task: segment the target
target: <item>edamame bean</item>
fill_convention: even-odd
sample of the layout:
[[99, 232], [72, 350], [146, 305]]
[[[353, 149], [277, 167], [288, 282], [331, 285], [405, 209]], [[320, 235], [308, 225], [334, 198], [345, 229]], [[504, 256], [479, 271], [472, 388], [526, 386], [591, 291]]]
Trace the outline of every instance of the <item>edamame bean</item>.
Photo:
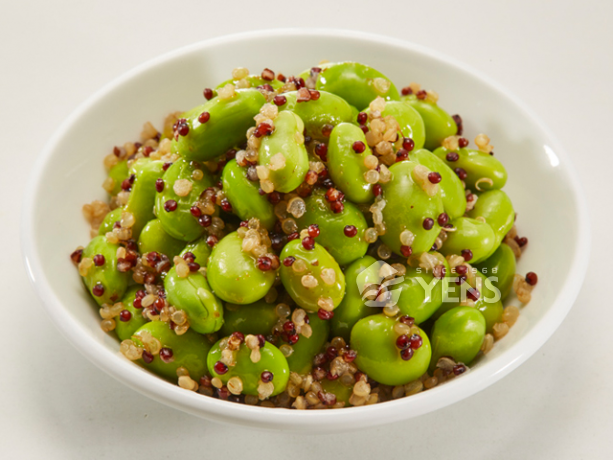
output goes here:
[[435, 368], [437, 361], [443, 356], [449, 356], [456, 361], [469, 365], [479, 352], [486, 332], [486, 322], [482, 314], [476, 309], [469, 307], [456, 307], [443, 314], [435, 323], [431, 334], [432, 340], [432, 360], [430, 365], [431, 371]]
[[249, 84], [248, 88], [256, 88], [263, 85], [267, 84], [271, 86], [275, 90], [283, 86], [282, 82], [276, 79], [270, 80], [265, 80], [259, 75], [249, 75], [243, 79], [239, 80], [235, 79], [229, 79], [217, 85], [216, 89], [222, 88], [228, 84], [234, 84], [238, 89], [245, 79]]
[[381, 240], [396, 254], [403, 255], [401, 247], [401, 233], [406, 230], [410, 231], [414, 236], [414, 240], [411, 246], [414, 254], [430, 251], [440, 231], [440, 227], [437, 221], [440, 214], [444, 211], [443, 202], [439, 191], [433, 196], [429, 196], [416, 181], [412, 173], [418, 163], [411, 161], [402, 161], [391, 166], [392, 179], [382, 186], [383, 196], [386, 204], [382, 212], [386, 230], [385, 234], [380, 236]]
[[142, 312], [143, 312], [142, 308], [134, 308], [134, 302], [136, 298], [136, 294], [142, 287], [137, 285], [129, 288], [121, 300], [124, 306], [124, 309], [130, 312], [130, 317], [126, 322], [122, 319], [115, 319], [116, 323], [116, 327], [115, 330], [120, 341], [128, 339], [142, 326], [149, 321], [143, 317]]
[[159, 219], [155, 219], [148, 222], [142, 230], [138, 240], [139, 252], [142, 254], [148, 253], [154, 251], [166, 255], [171, 261], [174, 256], [179, 255], [185, 246], [185, 242], [174, 238], [166, 233]]
[[120, 246], [117, 244], [109, 243], [105, 237], [101, 236], [95, 236], [83, 251], [81, 264], [84, 258], [90, 259], [92, 262], [83, 278], [84, 283], [93, 297], [99, 305], [108, 304], [114, 304], [122, 298], [127, 288], [128, 282], [130, 277], [130, 273], [122, 273], [117, 268], [117, 250]]
[[[316, 354], [319, 353], [326, 342], [330, 330], [329, 321], [320, 319], [316, 313], [308, 313], [309, 323], [313, 333], [308, 338], [300, 334], [298, 342], [292, 345], [293, 352], [286, 358], [289, 366], [290, 371], [303, 375], [311, 371], [313, 364], [313, 360]], [[284, 343], [282, 340], [280, 343]]]
[[340, 379], [330, 380], [326, 378], [320, 382], [322, 387], [325, 392], [335, 394], [337, 402], [344, 402], [348, 406], [350, 405], [349, 400], [352, 394], [353, 390], [353, 385], [348, 386], [342, 383]]
[[455, 219], [464, 215], [467, 205], [464, 187], [460, 179], [450, 167], [441, 159], [426, 149], [421, 149], [410, 154], [410, 159], [415, 162], [420, 164], [432, 171], [437, 172], [441, 175], [441, 180], [439, 184], [441, 197], [443, 202], [443, 206], [445, 211], [451, 220]]
[[[475, 277], [473, 293], [476, 291], [478, 298], [473, 300], [475, 309], [481, 312], [485, 319], [487, 332], [491, 332], [494, 324], [502, 321], [503, 306], [501, 300], [500, 292], [490, 279], [481, 274], [478, 270], [472, 268]], [[435, 321], [448, 311], [462, 305], [463, 300], [470, 299], [467, 292], [472, 286], [466, 283], [459, 287], [455, 282], [456, 278], [454, 274], [449, 279], [447, 296], [442, 305], [432, 316]]]
[[[263, 138], [259, 148], [258, 164], [269, 167], [269, 179], [274, 185], [275, 190], [284, 193], [293, 192], [304, 180], [305, 176], [309, 169], [309, 159], [304, 143], [304, 123], [296, 114], [290, 111], [281, 111], [274, 120], [274, 130], [272, 134]], [[278, 166], [272, 157], [278, 158], [277, 155], [282, 155], [283, 159]]]
[[297, 239], [290, 242], [282, 250], [280, 258], [283, 262], [289, 257], [293, 257], [295, 261], [289, 266], [281, 263], [280, 270], [281, 280], [285, 288], [296, 304], [308, 311], [317, 311], [321, 308], [327, 311], [331, 311], [339, 305], [345, 293], [345, 277], [338, 264], [326, 249], [317, 243], [313, 244], [312, 249], [306, 249], [301, 240]]
[[276, 312], [276, 303], [268, 303], [262, 299], [250, 304], [242, 305], [230, 303], [226, 303], [224, 307], [224, 323], [220, 332], [224, 336], [228, 336], [234, 332], [238, 331], [246, 335], [248, 334], [268, 336], [277, 322], [279, 321], [279, 317]]
[[213, 186], [213, 180], [207, 169], [202, 169], [194, 163], [181, 159], [172, 164], [163, 175], [163, 188], [155, 198], [155, 212], [165, 231], [174, 238], [187, 242], [192, 241], [204, 234], [205, 228], [199, 223], [199, 219], [192, 214], [191, 209], [196, 203], [207, 188]]
[[255, 258], [242, 250], [242, 240], [235, 231], [222, 238], [212, 251], [207, 268], [207, 278], [215, 294], [225, 301], [240, 304], [249, 304], [263, 298], [271, 288], [275, 279], [275, 270], [263, 271], [257, 267]]
[[[258, 396], [258, 389], [264, 372], [269, 372], [273, 376], [271, 382], [274, 388], [269, 396], [274, 396], [284, 391], [289, 379], [289, 367], [286, 359], [279, 349], [267, 341], [264, 346], [259, 348], [260, 360], [254, 363], [251, 358], [252, 350], [248, 348], [246, 344], [242, 343], [237, 351], [232, 352], [235, 366], [228, 366], [222, 362], [222, 351], [221, 347], [222, 339], [213, 346], [208, 355], [207, 362], [209, 371], [213, 377], [218, 377], [225, 385], [233, 377], [238, 377], [242, 384], [242, 394]], [[221, 367], [228, 370], [222, 374], [216, 372], [216, 365], [219, 361], [222, 365]]]
[[190, 326], [196, 332], [203, 334], [213, 333], [221, 328], [223, 323], [223, 308], [221, 303], [217, 297], [213, 294], [205, 277], [199, 272], [190, 272], [188, 276], [183, 278], [178, 275], [175, 267], [172, 267], [164, 279], [164, 286], [169, 304], [180, 310], [183, 310], [187, 315]]
[[473, 191], [482, 190], [501, 189], [506, 184], [507, 178], [507, 174], [506, 170], [500, 161], [490, 154], [476, 150], [465, 148], [457, 149], [458, 159], [454, 161], [455, 156], [448, 156], [449, 150], [443, 147], [436, 149], [433, 153], [448, 164], [453, 169], [462, 168], [466, 173], [466, 177], [464, 180], [467, 188]]
[[130, 173], [135, 175], [135, 179], [127, 203], [124, 210], [133, 214], [135, 222], [132, 228], [132, 238], [137, 240], [145, 224], [155, 218], [154, 211], [154, 206], [156, 195], [155, 185], [157, 180], [164, 174], [162, 161], [154, 161], [147, 158], [142, 158], [134, 162], [130, 167]]
[[[394, 84], [382, 73], [366, 65], [354, 62], [339, 62], [319, 66], [323, 71], [317, 75], [316, 89], [333, 93], [343, 98], [351, 105], [358, 108], [367, 107], [372, 100], [379, 96], [387, 100], [400, 101], [400, 96]], [[302, 73], [307, 76], [302, 78], [308, 78], [308, 74]]]
[[248, 220], [254, 217], [260, 218], [260, 224], [270, 231], [276, 220], [273, 204], [269, 202], [267, 196], [259, 194], [259, 181], [252, 182], [247, 178], [247, 169], [239, 166], [236, 160], [232, 160], [224, 167], [222, 175], [223, 187], [226, 197], [230, 202], [233, 212], [244, 220]]
[[121, 215], [124, 210], [122, 207], [118, 207], [108, 213], [101, 224], [98, 231], [98, 235], [103, 236], [107, 233], [112, 231], [115, 223], [121, 220]]
[[[511, 291], [513, 280], [516, 270], [516, 260], [512, 249], [507, 245], [502, 243], [494, 253], [485, 260], [474, 266], [485, 276], [491, 278], [492, 284], [499, 289], [501, 296], [501, 300], [505, 299]], [[494, 277], [498, 280], [493, 279]]]
[[290, 110], [300, 117], [304, 122], [306, 134], [314, 139], [322, 141], [327, 141], [328, 137], [321, 131], [325, 131], [324, 126], [329, 129], [343, 122], [352, 122], [355, 120], [354, 109], [342, 98], [326, 91], [319, 91], [320, 95], [318, 99], [305, 102], [297, 102], [297, 91], [282, 93], [287, 102], [279, 107], [279, 110]]
[[358, 321], [367, 316], [378, 313], [378, 309], [366, 305], [363, 296], [366, 293], [368, 286], [379, 285], [381, 280], [379, 274], [380, 266], [374, 258], [370, 256], [365, 256], [350, 264], [345, 271], [346, 285], [346, 292], [344, 298], [335, 311], [331, 323], [332, 335], [341, 337], [347, 341], [349, 341], [352, 328]]
[[207, 337], [190, 330], [181, 335], [177, 335], [170, 327], [168, 323], [160, 321], [152, 321], [140, 327], [131, 338], [139, 346], [144, 346], [143, 341], [147, 342], [150, 336], [160, 341], [162, 348], [168, 349], [172, 352], [170, 360], [165, 361], [157, 354], [153, 355], [152, 361], [148, 363], [141, 359], [140, 362], [143, 367], [171, 381], [177, 382], [177, 368], [182, 367], [187, 369], [191, 378], [197, 381], [207, 373], [206, 357], [211, 349], [212, 344]]
[[453, 254], [461, 255], [463, 250], [469, 249], [472, 253], [472, 259], [469, 261], [474, 264], [486, 259], [496, 248], [496, 234], [490, 225], [479, 220], [468, 217], [461, 217], [452, 221], [455, 231], [447, 233], [448, 237], [440, 250], [445, 256]]
[[[255, 125], [254, 116], [258, 114], [261, 107], [266, 102], [266, 98], [256, 89], [238, 89], [233, 97], [229, 99], [214, 98], [202, 105], [191, 110], [184, 116], [188, 130], [186, 136], [179, 135], [176, 144], [177, 150], [186, 160], [205, 161], [219, 157], [234, 146], [244, 142], [247, 129]], [[208, 113], [207, 122], [200, 115], [204, 113]]]
[[[364, 239], [364, 232], [368, 226], [363, 214], [356, 206], [349, 202], [345, 202], [343, 211], [335, 214], [331, 209], [329, 204], [325, 198], [325, 191], [317, 188], [310, 197], [305, 198], [306, 213], [295, 221], [302, 230], [312, 224], [318, 224], [320, 232], [318, 243], [325, 247], [339, 265], [344, 266], [364, 256], [368, 248], [368, 244]], [[350, 225], [355, 227], [358, 233], [351, 238], [345, 234], [345, 228]]]
[[360, 370], [378, 382], [387, 385], [402, 385], [421, 377], [426, 371], [430, 362], [431, 352], [429, 339], [424, 331], [415, 326], [410, 330], [421, 337], [422, 345], [412, 352], [405, 352], [407, 356], [411, 354], [411, 358], [406, 360], [401, 357], [401, 350], [397, 346], [397, 340], [400, 335], [396, 332], [395, 327], [398, 321], [382, 314], [378, 314], [364, 318], [356, 323], [351, 332], [351, 348], [357, 352], [355, 363]]
[[[372, 153], [366, 141], [364, 133], [358, 126], [348, 123], [341, 123], [334, 128], [331, 133], [328, 148], [328, 168], [330, 176], [336, 185], [345, 195], [348, 199], [355, 203], [368, 203], [374, 200], [372, 189], [373, 185], [367, 182], [364, 176], [369, 169], [364, 165], [364, 158]], [[357, 153], [353, 147], [355, 142], [361, 142], [364, 147], [363, 153]]]
[[[402, 314], [407, 315], [414, 318], [416, 324], [418, 325], [430, 318], [441, 306], [447, 295], [448, 285], [445, 278], [440, 279], [435, 277], [431, 272], [427, 272], [421, 268], [411, 268], [409, 267], [403, 281], [394, 287], [394, 289], [401, 289], [397, 304]], [[441, 265], [444, 266], [446, 275], [451, 272], [445, 259], [441, 257]]]
[[120, 161], [109, 170], [109, 177], [113, 179], [113, 187], [109, 195], [113, 196], [117, 195], [122, 189], [122, 184], [124, 180], [129, 178], [130, 173], [129, 173], [127, 164], [127, 160]]
[[207, 242], [208, 235], [204, 235], [192, 243], [186, 245], [182, 252], [181, 251], [180, 256], [184, 256], [188, 252], [194, 255], [195, 259], [195, 262], [202, 266], [206, 267], [208, 263], [211, 252], [211, 248]]
[[[491, 226], [496, 236], [494, 248], [498, 248], [504, 238], [514, 225], [515, 217], [515, 213], [511, 201], [506, 193], [501, 190], [492, 190], [480, 194], [474, 208], [466, 214], [473, 219], [484, 219], [486, 223]], [[493, 253], [494, 249], [487, 257]]]
[[[385, 110], [381, 113], [382, 117], [392, 116], [399, 123], [402, 136], [413, 139], [414, 144], [414, 150], [421, 149], [425, 142], [425, 128], [424, 123], [419, 113], [409, 104], [399, 101], [388, 101], [385, 106]], [[363, 112], [370, 113], [370, 108], [366, 108]]]
[[402, 100], [413, 107], [420, 115], [424, 123], [425, 131], [425, 140], [424, 147], [429, 150], [433, 150], [440, 146], [444, 139], [457, 133], [457, 125], [451, 116], [434, 102], [425, 100], [420, 100], [413, 94], [408, 96], [403, 96]]

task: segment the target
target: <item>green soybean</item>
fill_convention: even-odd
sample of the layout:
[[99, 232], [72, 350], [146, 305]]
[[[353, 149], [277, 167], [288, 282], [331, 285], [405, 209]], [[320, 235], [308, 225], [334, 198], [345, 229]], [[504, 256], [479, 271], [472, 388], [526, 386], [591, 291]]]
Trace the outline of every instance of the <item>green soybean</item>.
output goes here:
[[133, 214], [135, 222], [132, 228], [132, 238], [137, 239], [146, 223], [155, 218], [154, 211], [154, 207], [156, 195], [155, 183], [163, 174], [163, 162], [146, 158], [142, 158], [134, 162], [130, 167], [130, 172], [135, 175], [135, 180], [126, 205], [124, 210]]
[[122, 207], [118, 207], [108, 213], [101, 224], [98, 231], [98, 235], [103, 236], [107, 233], [112, 231], [115, 223], [121, 220], [121, 215], [124, 210]]
[[342, 98], [326, 91], [320, 91], [320, 95], [318, 99], [305, 102], [297, 102], [297, 91], [289, 92], [283, 94], [287, 102], [278, 108], [281, 110], [291, 110], [303, 120], [306, 134], [314, 139], [322, 141], [327, 141], [327, 137], [323, 132], [326, 125], [326, 130], [337, 125], [343, 122], [351, 122], [355, 120], [354, 111], [352, 107]]
[[[501, 300], [505, 299], [511, 291], [514, 277], [516, 270], [516, 260], [512, 249], [507, 245], [502, 243], [490, 257], [475, 266], [485, 276], [491, 278], [492, 284], [499, 289], [501, 296]], [[493, 277], [498, 278], [493, 280]]]
[[506, 235], [514, 225], [515, 218], [515, 214], [511, 200], [505, 192], [501, 190], [492, 190], [480, 194], [474, 207], [467, 215], [472, 218], [483, 218], [493, 230], [496, 236], [494, 248], [498, 247]]
[[345, 296], [335, 311], [331, 323], [332, 336], [339, 336], [349, 341], [352, 328], [361, 319], [377, 313], [378, 309], [366, 305], [366, 300], [362, 297], [367, 291], [369, 286], [378, 285], [381, 280], [379, 275], [380, 265], [377, 260], [370, 256], [364, 256], [351, 264], [345, 269], [346, 289]]
[[337, 402], [343, 402], [347, 405], [349, 405], [349, 400], [352, 394], [353, 390], [353, 385], [346, 385], [342, 383], [340, 379], [330, 380], [326, 378], [320, 382], [324, 392], [335, 394]]
[[242, 394], [258, 396], [257, 390], [262, 373], [266, 371], [273, 373], [272, 383], [274, 386], [274, 390], [270, 396], [274, 396], [284, 391], [287, 386], [289, 378], [289, 367], [286, 359], [279, 349], [267, 341], [264, 346], [259, 349], [261, 356], [260, 360], [256, 364], [250, 359], [251, 351], [245, 343], [241, 344], [239, 350], [234, 352], [235, 366], [229, 366], [228, 371], [224, 374], [217, 374], [215, 371], [215, 365], [221, 358], [220, 340], [213, 347], [210, 351], [207, 357], [207, 362], [209, 371], [213, 377], [218, 377], [225, 385], [232, 377], [236, 376], [241, 379], [243, 386]]
[[425, 140], [424, 147], [429, 150], [433, 150], [440, 146], [444, 139], [457, 133], [457, 125], [451, 116], [434, 102], [424, 100], [420, 100], [414, 95], [410, 95], [402, 98], [404, 102], [412, 106], [420, 115], [424, 123], [425, 131]]
[[[322, 72], [318, 74], [316, 85], [316, 89], [329, 92], [337, 95], [341, 97], [354, 107], [361, 108], [367, 107], [371, 101], [380, 96], [387, 100], [392, 100], [396, 101], [400, 100], [400, 96], [395, 86], [385, 75], [369, 66], [355, 62], [341, 62], [337, 63], [332, 63], [322, 66]], [[386, 85], [388, 88], [385, 92]]]
[[264, 297], [272, 286], [275, 279], [275, 270], [263, 271], [257, 267], [255, 258], [242, 250], [242, 239], [234, 232], [222, 238], [212, 251], [207, 268], [207, 278], [216, 295], [225, 301], [240, 304], [247, 304], [252, 303]]
[[134, 303], [136, 296], [136, 294], [142, 287], [137, 285], [129, 288], [121, 300], [124, 306], [124, 309], [130, 312], [131, 316], [128, 321], [118, 320], [116, 318], [116, 326], [115, 330], [120, 341], [128, 339], [142, 326], [149, 321], [142, 316], [142, 308], [135, 308]]
[[187, 314], [190, 326], [195, 331], [202, 334], [206, 334], [215, 332], [221, 328], [223, 323], [223, 308], [219, 299], [212, 293], [209, 285], [205, 277], [200, 272], [190, 272], [188, 276], [184, 278], [178, 276], [174, 266], [168, 273], [164, 280], [164, 286], [169, 303]]
[[178, 335], [170, 328], [169, 324], [161, 321], [152, 321], [140, 327], [132, 336], [132, 340], [138, 345], [142, 345], [141, 338], [146, 331], [160, 341], [163, 348], [168, 348], [172, 350], [173, 358], [172, 362], [165, 362], [156, 354], [150, 364], [140, 360], [141, 366], [171, 381], [177, 381], [177, 368], [182, 367], [187, 369], [191, 378], [197, 381], [207, 373], [206, 357], [213, 345], [207, 337], [190, 330], [182, 335]]
[[[391, 166], [392, 179], [382, 186], [383, 194], [386, 204], [382, 212], [386, 230], [385, 234], [380, 236], [381, 240], [395, 253], [401, 255], [401, 247], [400, 234], [407, 229], [415, 236], [412, 248], [414, 254], [430, 251], [440, 231], [440, 227], [437, 222], [437, 218], [444, 210], [442, 198], [439, 191], [435, 196], [431, 197], [413, 180], [412, 172], [417, 163], [410, 161], [402, 161]], [[428, 231], [424, 227], [424, 221], [430, 217], [434, 222], [432, 227]]]
[[179, 255], [185, 246], [185, 242], [172, 237], [164, 229], [159, 219], [155, 219], [148, 222], [142, 230], [138, 240], [139, 252], [143, 254], [154, 251], [166, 255], [171, 261], [175, 255]]
[[[478, 294], [478, 298], [474, 303], [474, 308], [482, 313], [486, 321], [487, 332], [491, 332], [494, 324], [502, 320], [503, 307], [499, 290], [491, 280], [473, 268], [475, 276], [475, 288]], [[448, 285], [447, 296], [442, 305], [432, 316], [435, 321], [448, 311], [461, 305], [461, 302], [466, 299], [467, 290], [472, 287], [468, 284], [464, 284], [459, 287], [455, 282], [456, 276], [447, 277]]]
[[271, 231], [276, 219], [274, 212], [274, 206], [269, 202], [267, 197], [259, 194], [259, 181], [253, 182], [247, 178], [247, 169], [239, 166], [236, 160], [232, 160], [226, 164], [223, 170], [222, 177], [223, 187], [226, 197], [230, 202], [234, 213], [244, 220], [248, 220], [254, 217], [259, 218], [262, 226]]
[[120, 246], [117, 244], [109, 243], [104, 236], [95, 236], [83, 251], [82, 256], [84, 258], [94, 259], [96, 255], [102, 256], [102, 265], [97, 265], [93, 264], [89, 269], [87, 275], [82, 278], [90, 293], [99, 305], [106, 304], [113, 304], [119, 301], [123, 296], [127, 288], [130, 277], [129, 273], [122, 273], [117, 268], [117, 250]]
[[454, 219], [462, 216], [465, 212], [467, 203], [464, 188], [460, 179], [450, 167], [441, 159], [426, 149], [421, 149], [410, 153], [410, 159], [426, 167], [431, 171], [438, 172], [441, 176], [441, 181], [439, 184], [441, 197], [443, 202], [443, 206], [450, 219]]
[[117, 195], [122, 189], [122, 184], [125, 179], [128, 179], [130, 174], [128, 168], [127, 164], [127, 160], [122, 160], [113, 166], [109, 171], [109, 177], [113, 179], [113, 187], [110, 193], [111, 197]]
[[309, 159], [304, 143], [304, 124], [298, 116], [290, 111], [281, 111], [274, 121], [275, 130], [272, 134], [263, 138], [259, 148], [258, 164], [271, 167], [271, 158], [281, 153], [285, 160], [281, 168], [269, 170], [269, 179], [274, 185], [275, 190], [284, 193], [292, 192], [302, 183], [309, 168]]
[[432, 361], [430, 366], [432, 371], [439, 359], [444, 356], [449, 356], [456, 361], [469, 365], [479, 352], [486, 332], [486, 322], [482, 314], [476, 309], [469, 307], [456, 307], [443, 314], [435, 323], [431, 334], [432, 346]]
[[[181, 159], [172, 164], [164, 174], [163, 179], [164, 187], [161, 193], [157, 193], [155, 200], [155, 212], [165, 231], [174, 238], [187, 242], [192, 241], [204, 234], [205, 228], [199, 224], [198, 219], [191, 214], [190, 210], [207, 188], [213, 186], [213, 180], [208, 170], [199, 168], [194, 163]], [[177, 180], [188, 181], [191, 185], [191, 189], [187, 195], [179, 197], [173, 188]], [[198, 180], [194, 179], [193, 174], [197, 169], [203, 172], [202, 178]], [[176, 209], [164, 207], [170, 201], [176, 202]]]
[[202, 266], [206, 267], [208, 263], [211, 252], [211, 248], [207, 242], [208, 235], [205, 235], [191, 243], [187, 244], [183, 250], [180, 254], [182, 256], [189, 252], [195, 256], [195, 262]]
[[[249, 82], [250, 88], [256, 88], [263, 85], [267, 84], [273, 87], [273, 89], [277, 89], [284, 85], [282, 82], [276, 79], [271, 80], [267, 80], [263, 79], [261, 75], [249, 75], [244, 79]], [[236, 86], [240, 80], [232, 79], [228, 79], [217, 85], [216, 89], [222, 88], [228, 84], [232, 84]]]
[[307, 338], [299, 334], [299, 340], [292, 347], [293, 351], [287, 359], [290, 371], [303, 375], [311, 371], [313, 364], [313, 360], [316, 354], [320, 352], [327, 340], [330, 329], [329, 321], [320, 319], [316, 313], [308, 313], [309, 323], [312, 330], [312, 335]]
[[262, 299], [250, 304], [243, 305], [226, 303], [224, 307], [224, 323], [220, 332], [224, 336], [228, 336], [237, 331], [243, 333], [244, 335], [251, 334], [255, 335], [259, 334], [267, 336], [271, 333], [273, 328], [280, 319], [276, 312], [276, 303], [268, 303]]
[[[365, 180], [364, 175], [368, 170], [364, 163], [365, 156], [372, 155], [363, 132], [358, 126], [347, 123], [341, 123], [334, 128], [331, 133], [328, 148], [328, 168], [330, 176], [336, 185], [345, 195], [351, 201], [358, 204], [371, 202], [375, 199], [372, 190], [373, 185]], [[353, 149], [353, 144], [358, 141], [363, 143], [365, 147], [364, 153], [356, 153]]]
[[[409, 268], [404, 276], [404, 280], [395, 287], [395, 289], [401, 289], [397, 304], [402, 314], [410, 316], [414, 318], [416, 324], [420, 324], [432, 316], [441, 306], [447, 295], [448, 285], [446, 278], [440, 279], [435, 277], [431, 272], [427, 272], [420, 268]], [[445, 273], [451, 273], [446, 260], [442, 264], [445, 268]]]
[[378, 382], [387, 385], [403, 385], [420, 377], [427, 371], [431, 356], [430, 342], [425, 332], [420, 329], [419, 333], [423, 341], [422, 346], [415, 351], [411, 359], [406, 361], [401, 358], [400, 351], [396, 346], [397, 334], [394, 329], [397, 321], [382, 314], [378, 314], [364, 318], [356, 323], [351, 332], [351, 348], [357, 352], [355, 363], [360, 370]]
[[[459, 158], [456, 162], [447, 160], [447, 155], [450, 151], [443, 147], [436, 149], [433, 153], [448, 164], [453, 169], [460, 168], [466, 171], [467, 175], [464, 181], [468, 189], [475, 191], [480, 189], [484, 190], [499, 189], [503, 188], [507, 180], [507, 171], [499, 160], [490, 154], [476, 150], [465, 148], [461, 148], [457, 150]], [[488, 179], [492, 181], [491, 186], [489, 181], [484, 181], [481, 179]]]
[[[386, 103], [384, 111], [380, 113], [383, 117], [392, 116], [399, 124], [402, 136], [413, 139], [414, 144], [414, 149], [420, 149], [424, 146], [425, 140], [425, 127], [424, 122], [419, 113], [409, 104], [399, 101], [390, 101]], [[370, 114], [369, 107], [363, 111]]]
[[460, 217], [451, 222], [456, 229], [454, 232], [448, 232], [448, 237], [440, 251], [446, 256], [452, 254], [461, 255], [462, 250], [468, 249], [472, 251], [473, 256], [470, 261], [472, 264], [477, 263], [487, 258], [496, 248], [496, 234], [490, 225], [479, 220], [468, 217]]
[[[332, 255], [339, 265], [344, 266], [364, 256], [368, 248], [368, 244], [364, 239], [364, 232], [368, 227], [365, 217], [356, 206], [349, 202], [345, 202], [343, 211], [335, 214], [331, 209], [329, 204], [325, 198], [325, 191], [317, 188], [310, 197], [305, 198], [306, 212], [299, 218], [295, 220], [300, 228], [306, 228], [312, 224], [318, 224], [320, 231], [318, 242]], [[346, 236], [344, 230], [347, 225], [353, 225], [357, 230], [357, 234], [353, 237]]]
[[[312, 250], [305, 249], [301, 240], [297, 239], [290, 242], [283, 248], [280, 258], [284, 260], [289, 257], [293, 257], [297, 260], [290, 266], [281, 265], [280, 270], [281, 281], [287, 292], [298, 305], [308, 311], [318, 311], [320, 307], [317, 303], [322, 299], [329, 299], [335, 308], [339, 305], [345, 293], [345, 277], [338, 264], [326, 249], [316, 242]], [[302, 278], [308, 275], [314, 277], [317, 283], [315, 287], [304, 287]], [[322, 277], [322, 270], [333, 270], [334, 277], [331, 284], [327, 284]], [[297, 263], [307, 267], [301, 271], [296, 271]]]
[[[219, 157], [234, 146], [244, 142], [247, 130], [256, 124], [254, 118], [267, 100], [257, 89], [238, 89], [233, 97], [229, 99], [214, 98], [202, 105], [191, 110], [185, 115], [190, 132], [185, 136], [179, 136], [176, 145], [179, 154], [187, 160], [206, 161]], [[199, 119], [199, 115], [205, 112], [209, 113], [210, 118], [204, 124]]]

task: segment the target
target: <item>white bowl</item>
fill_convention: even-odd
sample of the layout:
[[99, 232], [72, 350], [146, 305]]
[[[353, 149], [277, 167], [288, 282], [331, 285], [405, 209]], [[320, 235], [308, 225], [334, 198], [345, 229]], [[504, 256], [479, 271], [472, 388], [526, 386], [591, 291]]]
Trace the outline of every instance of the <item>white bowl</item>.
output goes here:
[[[87, 100], [57, 131], [37, 161], [25, 199], [23, 213], [23, 248], [30, 277], [48, 313], [66, 338], [93, 363], [128, 386], [163, 403], [203, 418], [255, 427], [305, 432], [330, 432], [367, 427], [417, 416], [453, 403], [484, 389], [516, 368], [545, 343], [566, 316], [579, 291], [587, 266], [589, 250], [589, 224], [585, 199], [566, 153], [549, 131], [522, 102], [488, 78], [450, 58], [420, 46], [390, 38], [346, 31], [289, 29], [240, 34], [210, 40], [177, 50], [140, 66], [111, 83]], [[371, 406], [322, 411], [300, 411], [254, 407], [226, 402], [180, 389], [121, 357], [118, 342], [100, 329], [98, 316], [68, 256], [77, 245], [88, 243], [89, 231], [81, 213], [83, 203], [106, 198], [101, 187], [105, 174], [101, 159], [116, 145], [138, 137], [143, 123], [150, 120], [159, 127], [166, 113], [203, 103], [202, 89], [227, 78], [234, 67], [243, 66], [258, 72], [266, 66], [289, 75], [298, 73], [323, 59], [363, 61], [386, 74], [399, 88], [415, 80], [441, 94], [441, 107], [462, 115], [467, 138], [483, 132], [490, 136], [497, 156], [505, 165], [510, 176], [505, 189], [515, 203], [520, 233], [529, 237], [529, 247], [518, 263], [518, 272], [536, 271], [540, 282], [511, 332], [469, 373], [449, 383], [414, 396]]]

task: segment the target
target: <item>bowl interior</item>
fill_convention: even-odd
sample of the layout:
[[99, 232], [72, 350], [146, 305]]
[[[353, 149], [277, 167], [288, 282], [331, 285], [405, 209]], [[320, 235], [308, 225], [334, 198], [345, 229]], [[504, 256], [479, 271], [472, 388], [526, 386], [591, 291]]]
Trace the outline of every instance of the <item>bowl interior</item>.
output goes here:
[[[587, 262], [587, 217], [581, 195], [568, 160], [558, 144], [524, 106], [493, 83], [449, 59], [419, 47], [390, 39], [348, 32], [288, 30], [239, 35], [204, 42], [167, 55], [138, 68], [105, 87], [76, 111], [50, 142], [37, 165], [25, 202], [23, 243], [29, 272], [46, 308], [67, 338], [92, 361], [130, 386], [161, 401], [200, 416], [223, 421], [277, 428], [317, 431], [338, 429], [342, 420], [345, 428], [363, 427], [426, 413], [474, 393], [512, 370], [542, 345], [563, 319], [577, 294]], [[322, 60], [357, 60], [375, 67], [391, 78], [399, 88], [415, 81], [440, 93], [440, 106], [463, 117], [466, 137], [472, 139], [480, 132], [490, 135], [496, 155], [508, 169], [509, 181], [505, 189], [513, 201], [520, 234], [529, 237], [529, 247], [518, 263], [518, 272], [536, 271], [540, 281], [530, 304], [523, 309], [518, 323], [470, 373], [455, 381], [419, 395], [379, 405], [321, 413], [263, 409], [227, 403], [187, 392], [163, 381], [119, 356], [117, 341], [100, 330], [99, 317], [68, 257], [76, 246], [88, 243], [89, 231], [81, 212], [83, 203], [106, 198], [101, 186], [106, 174], [101, 160], [115, 146], [138, 138], [143, 122], [150, 121], [159, 129], [166, 114], [203, 103], [202, 90], [228, 78], [233, 67], [242, 66], [259, 73], [265, 66], [292, 76]]]

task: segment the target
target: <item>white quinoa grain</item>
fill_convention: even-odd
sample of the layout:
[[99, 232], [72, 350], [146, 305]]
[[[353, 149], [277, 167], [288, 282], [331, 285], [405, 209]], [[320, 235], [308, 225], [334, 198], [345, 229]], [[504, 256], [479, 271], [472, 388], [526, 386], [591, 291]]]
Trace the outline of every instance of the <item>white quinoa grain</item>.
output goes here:
[[326, 268], [322, 270], [320, 275], [323, 282], [327, 285], [331, 285], [335, 284], [336, 280], [336, 273], [334, 269], [330, 268]]
[[218, 96], [221, 100], [226, 100], [230, 99], [235, 96], [236, 92], [235, 91], [235, 87], [233, 84], [229, 83], [224, 86], [224, 87], [217, 90]]
[[492, 329], [492, 333], [495, 339], [495, 340], [499, 340], [506, 336], [509, 331], [509, 326], [505, 323], [495, 323]]

